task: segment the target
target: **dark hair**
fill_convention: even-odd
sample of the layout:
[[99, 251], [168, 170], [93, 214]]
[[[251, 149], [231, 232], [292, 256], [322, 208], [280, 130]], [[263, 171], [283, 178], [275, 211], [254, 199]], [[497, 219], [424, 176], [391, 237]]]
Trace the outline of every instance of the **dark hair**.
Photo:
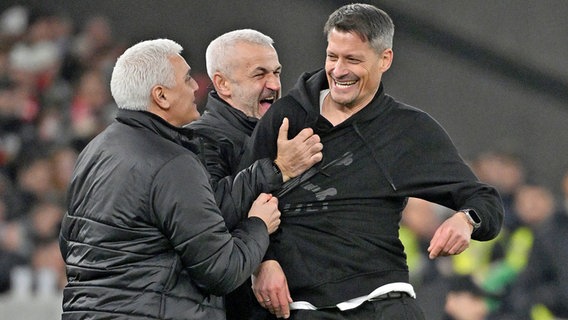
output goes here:
[[343, 32], [352, 32], [358, 35], [364, 40], [369, 42], [371, 46], [379, 53], [387, 49], [392, 47], [394, 32], [394, 25], [392, 20], [388, 14], [374, 6], [369, 4], [354, 3], [343, 6], [339, 8], [330, 15], [324, 27], [324, 34], [328, 37], [330, 32], [334, 29]]

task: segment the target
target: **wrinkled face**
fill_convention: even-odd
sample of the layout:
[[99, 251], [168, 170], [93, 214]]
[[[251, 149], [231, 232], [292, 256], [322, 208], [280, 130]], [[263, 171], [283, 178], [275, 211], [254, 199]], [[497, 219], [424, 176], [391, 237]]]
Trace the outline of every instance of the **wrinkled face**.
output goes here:
[[[334, 29], [328, 34], [328, 44], [326, 52], [326, 59], [325, 68], [330, 90], [330, 96], [333, 103], [353, 109], [362, 108], [371, 101], [378, 89], [380, 84], [382, 73], [387, 70], [390, 65], [390, 59], [392, 59], [392, 51], [389, 49], [384, 52], [379, 54], [370, 46], [369, 42], [365, 41], [355, 33], [338, 31]], [[385, 52], [390, 53], [385, 56]]]
[[266, 112], [271, 105], [280, 95], [281, 86], [280, 79], [281, 66], [278, 59], [278, 56], [274, 48], [265, 46], [247, 43], [238, 43], [234, 48], [229, 66], [231, 71], [230, 74], [226, 75], [227, 83], [230, 93], [225, 99], [230, 105], [244, 112], [247, 116], [259, 118]]
[[165, 89], [170, 105], [168, 112], [169, 121], [172, 125], [180, 127], [189, 123], [199, 118], [200, 114], [197, 109], [195, 101], [195, 92], [199, 89], [197, 82], [191, 77], [190, 73], [191, 69], [183, 57], [176, 55], [170, 59], [175, 71], [175, 86]]

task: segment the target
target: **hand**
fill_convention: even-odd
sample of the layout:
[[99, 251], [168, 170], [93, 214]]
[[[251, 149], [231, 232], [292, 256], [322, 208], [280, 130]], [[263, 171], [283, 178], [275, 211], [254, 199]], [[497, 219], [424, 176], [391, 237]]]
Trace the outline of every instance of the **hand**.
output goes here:
[[292, 301], [289, 291], [286, 278], [282, 269], [278, 262], [274, 260], [267, 260], [260, 265], [252, 277], [252, 288], [256, 298], [260, 305], [267, 309], [278, 318], [289, 318], [290, 314], [289, 305]]
[[473, 230], [473, 226], [469, 222], [464, 212], [458, 212], [443, 222], [438, 228], [430, 242], [430, 245], [428, 249], [430, 259], [434, 259], [440, 256], [456, 255], [467, 249], [471, 240], [471, 234]]
[[323, 156], [322, 152], [323, 146], [318, 135], [314, 134], [312, 128], [305, 128], [292, 139], [288, 140], [289, 119], [284, 118], [278, 134], [277, 143], [277, 157], [274, 161], [282, 173], [284, 182], [301, 174], [318, 162], [322, 160]]
[[278, 208], [278, 202], [277, 198], [265, 193], [261, 193], [253, 203], [249, 212], [248, 217], [258, 217], [264, 221], [267, 227], [269, 235], [277, 230], [280, 223], [280, 212]]

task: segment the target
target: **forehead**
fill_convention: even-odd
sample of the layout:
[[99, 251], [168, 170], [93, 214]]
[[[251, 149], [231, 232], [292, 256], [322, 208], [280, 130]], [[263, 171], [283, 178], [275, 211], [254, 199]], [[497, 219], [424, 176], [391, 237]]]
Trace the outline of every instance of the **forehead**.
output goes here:
[[258, 68], [263, 68], [271, 70], [279, 68], [280, 66], [277, 53], [274, 47], [245, 42], [239, 42], [233, 47], [232, 62], [235, 67], [250, 70]]
[[359, 35], [353, 32], [349, 32], [339, 31], [334, 29], [329, 32], [328, 38], [328, 42], [327, 51], [330, 52], [346, 54], [349, 53], [361, 53], [370, 51], [374, 51], [369, 42], [367, 41]]
[[172, 56], [169, 59], [175, 71], [184, 73], [188, 71], [190, 68], [188, 64], [184, 58], [181, 55], [177, 54]]

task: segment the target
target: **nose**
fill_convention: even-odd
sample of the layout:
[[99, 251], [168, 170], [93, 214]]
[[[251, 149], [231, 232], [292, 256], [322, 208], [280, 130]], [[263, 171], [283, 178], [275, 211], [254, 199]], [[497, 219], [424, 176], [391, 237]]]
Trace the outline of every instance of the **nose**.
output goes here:
[[199, 89], [199, 85], [197, 81], [192, 77], [191, 80], [191, 85], [194, 91], [197, 91]]
[[281, 84], [279, 76], [275, 74], [269, 74], [266, 83], [265, 87], [269, 89], [275, 91], [280, 91], [281, 87]]
[[332, 74], [335, 78], [339, 78], [348, 74], [349, 72], [348, 67], [347, 69], [347, 64], [344, 59], [339, 59], [333, 64]]

